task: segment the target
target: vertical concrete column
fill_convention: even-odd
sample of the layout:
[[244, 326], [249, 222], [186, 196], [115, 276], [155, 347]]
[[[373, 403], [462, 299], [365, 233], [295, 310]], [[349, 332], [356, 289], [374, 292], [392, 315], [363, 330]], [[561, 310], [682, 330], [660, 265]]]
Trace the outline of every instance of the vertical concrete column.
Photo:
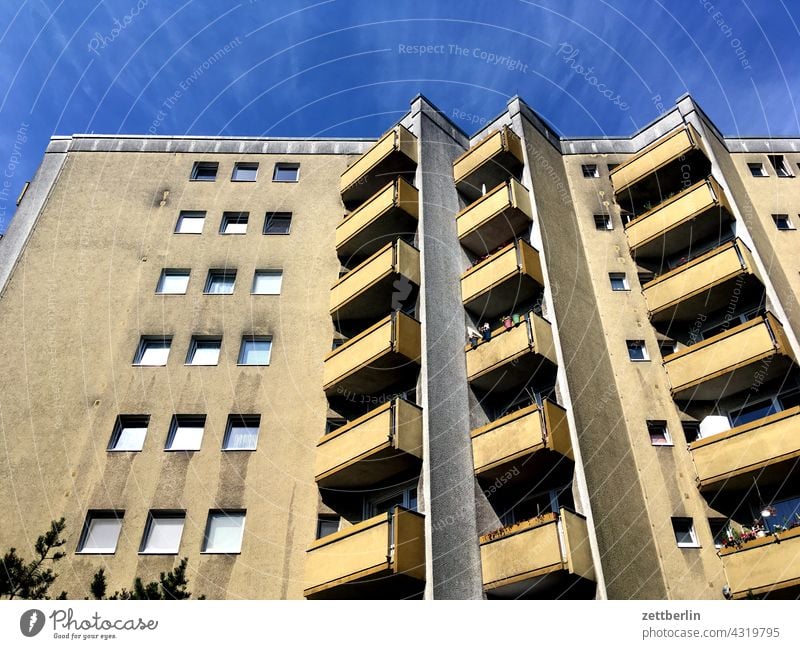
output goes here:
[[452, 173], [452, 162], [468, 145], [468, 139], [421, 96], [412, 101], [412, 115], [418, 128], [420, 151], [417, 181], [421, 197], [419, 236], [421, 255], [422, 289], [420, 302], [422, 318], [422, 404], [424, 408], [425, 476], [427, 513], [426, 518], [428, 574], [426, 597], [437, 599], [481, 599], [483, 595], [475, 500], [475, 483], [471, 447], [468, 386], [466, 380], [465, 353], [465, 321], [460, 289], [462, 265], [455, 220], [459, 204]]

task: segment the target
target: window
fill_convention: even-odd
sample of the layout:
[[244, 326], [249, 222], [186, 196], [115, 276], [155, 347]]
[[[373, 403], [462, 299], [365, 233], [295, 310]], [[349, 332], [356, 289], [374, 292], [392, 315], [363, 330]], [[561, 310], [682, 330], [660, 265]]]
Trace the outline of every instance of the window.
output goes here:
[[777, 176], [785, 178], [794, 176], [785, 159], [783, 155], [767, 155], [769, 161], [775, 171]]
[[263, 234], [268, 235], [289, 234], [292, 217], [291, 213], [277, 213], [268, 213], [266, 214]]
[[299, 178], [299, 163], [277, 163], [274, 168], [273, 179], [274, 182], [297, 182]]
[[675, 341], [671, 340], [662, 340], [658, 342], [658, 344], [660, 353], [662, 357], [675, 353], [676, 349], [677, 349]]
[[246, 234], [249, 217], [249, 212], [224, 212], [221, 220], [220, 231], [221, 234]]
[[771, 214], [777, 229], [782, 231], [795, 229], [789, 218], [788, 214]]
[[728, 521], [724, 518], [709, 518], [708, 521], [715, 548], [720, 549], [727, 539]]
[[339, 517], [334, 515], [319, 515], [318, 518], [317, 525], [316, 538], [319, 539], [339, 531]]
[[627, 279], [626, 274], [617, 272], [618, 273], [609, 273], [609, 278], [612, 290], [613, 291], [628, 291], [629, 287]]
[[671, 446], [672, 444], [665, 421], [647, 421], [648, 434], [652, 445], [655, 446]]
[[611, 173], [615, 168], [619, 166], [619, 163], [608, 163], [608, 165], [607, 165], [609, 173]]
[[239, 162], [234, 165], [231, 181], [240, 182], [255, 182], [257, 178], [258, 167], [259, 167], [258, 163], [251, 163]]
[[165, 447], [166, 451], [193, 451], [201, 449], [202, 440], [204, 432], [206, 417], [205, 415], [175, 415], [172, 420]]
[[234, 290], [236, 274], [236, 270], [210, 269], [204, 290], [204, 294], [225, 295], [232, 294]]
[[646, 284], [651, 281], [655, 278], [655, 274], [650, 271], [641, 271], [636, 274], [641, 285]]
[[225, 435], [223, 441], [223, 450], [255, 450], [257, 445], [260, 423], [260, 415], [230, 415], [228, 419]]
[[191, 179], [193, 181], [204, 181], [211, 182], [215, 181], [218, 169], [218, 162], [195, 162], [192, 170]]
[[96, 554], [111, 554], [115, 552], [122, 525], [123, 511], [107, 511], [93, 510], [88, 512], [82, 533], [77, 548], [77, 553]]
[[389, 493], [383, 493], [379, 496], [368, 499], [366, 503], [366, 517], [368, 518], [389, 512], [397, 506], [400, 506], [413, 511], [417, 510], [417, 487], [414, 485], [409, 485]]
[[206, 212], [202, 211], [181, 211], [175, 229], [175, 233], [184, 234], [202, 234], [205, 220]]
[[750, 172], [753, 177], [769, 177], [762, 163], [756, 162], [752, 163], [747, 163], [748, 168]]
[[212, 366], [218, 364], [222, 339], [217, 337], [193, 336], [190, 345], [186, 360], [186, 365], [205, 366]]
[[684, 421], [682, 423], [682, 427], [686, 441], [687, 443], [691, 443], [700, 439], [701, 438], [700, 429], [700, 422], [692, 422]]
[[732, 427], [737, 427], [762, 418], [775, 414], [780, 409], [773, 399], [768, 399], [752, 403], [741, 408], [728, 413], [729, 420]]
[[209, 514], [203, 542], [202, 553], [240, 553], [245, 521], [245, 510], [225, 510], [211, 510]]
[[143, 554], [176, 554], [179, 550], [185, 519], [185, 511], [164, 511], [150, 510], [139, 552]]
[[594, 220], [595, 226], [597, 230], [612, 230], [613, 228], [611, 220], [610, 215], [594, 215]]
[[245, 336], [242, 340], [238, 363], [241, 365], [260, 365], [264, 366], [269, 365], [271, 354], [271, 346], [272, 342], [271, 337]]
[[326, 435], [331, 433], [343, 427], [348, 423], [346, 419], [338, 417], [328, 417], [326, 420], [325, 433]]
[[698, 542], [693, 523], [692, 518], [672, 518], [672, 524], [675, 537], [678, 547], [693, 548], [701, 547]]
[[182, 295], [186, 293], [190, 276], [190, 271], [185, 269], [163, 269], [160, 276], [156, 291], [157, 294], [161, 294]]
[[626, 343], [630, 360], [635, 361], [648, 361], [649, 358], [644, 341], [640, 340], [627, 340]]
[[280, 295], [282, 284], [282, 270], [256, 270], [254, 276], [251, 294], [262, 295]]
[[109, 451], [141, 451], [144, 443], [148, 428], [149, 420], [149, 415], [119, 415], [116, 420], [108, 448]]
[[171, 336], [142, 336], [134, 358], [134, 365], [145, 366], [163, 366], [167, 364], [172, 339]]
[[597, 165], [593, 164], [585, 164], [581, 165], [582, 173], [584, 178], [598, 178], [599, 174]]

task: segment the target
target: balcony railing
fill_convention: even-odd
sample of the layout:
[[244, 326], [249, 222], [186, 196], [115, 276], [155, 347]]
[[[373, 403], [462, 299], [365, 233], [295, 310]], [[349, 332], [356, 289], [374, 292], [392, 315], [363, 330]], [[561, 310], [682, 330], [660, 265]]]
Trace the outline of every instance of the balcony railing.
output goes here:
[[420, 322], [400, 312], [395, 312], [351, 339], [333, 351], [325, 358], [323, 370], [324, 390], [329, 397], [338, 395], [344, 397], [361, 394], [374, 394], [407, 378], [418, 371], [420, 359], [421, 341]]
[[699, 440], [690, 444], [699, 486], [701, 490], [739, 489], [753, 484], [753, 478], [757, 476], [760, 483], [770, 482], [783, 482], [792, 471], [796, 461], [800, 456], [800, 405], [790, 408]]
[[398, 398], [384, 404], [342, 427], [324, 436], [317, 444], [315, 469], [317, 482], [320, 488], [348, 489], [369, 487], [418, 465], [422, 454], [422, 409], [406, 400]]
[[643, 285], [643, 293], [646, 299], [652, 321], [675, 320], [693, 320], [700, 314], [709, 313], [724, 307], [738, 295], [748, 295], [760, 283], [750, 251], [739, 239], [729, 242], [682, 265]]
[[483, 195], [483, 188], [493, 188], [515, 175], [524, 163], [523, 147], [520, 138], [507, 125], [482, 140], [460, 156], [453, 163], [454, 178], [457, 189], [472, 202]]
[[340, 189], [343, 202], [347, 205], [359, 204], [377, 192], [380, 188], [400, 174], [410, 174], [414, 172], [418, 158], [416, 137], [402, 125], [397, 125], [381, 137], [372, 148], [361, 156], [343, 172], [340, 181]]
[[771, 313], [755, 318], [664, 358], [664, 363], [675, 399], [716, 400], [744, 390], [755, 388], [778, 376], [784, 376], [793, 361], [791, 349], [782, 326]]
[[507, 241], [526, 232], [532, 220], [532, 211], [528, 190], [513, 178], [497, 186], [456, 215], [458, 236], [461, 244], [476, 255], [481, 255], [495, 249]]
[[500, 328], [493, 332], [491, 340], [479, 343], [477, 347], [466, 346], [466, 363], [468, 380], [475, 387], [485, 390], [505, 391], [515, 386], [525, 385], [539, 369], [544, 367], [553, 368], [557, 363], [551, 327], [549, 322], [532, 312], [528, 312], [520, 324], [507, 330]]
[[544, 465], [557, 463], [561, 458], [573, 459], [570, 434], [565, 409], [546, 399], [541, 406], [535, 404], [516, 411], [472, 431], [473, 460], [476, 476], [484, 480], [492, 480], [505, 473], [513, 466], [517, 467], [519, 473], [536, 474]]
[[336, 228], [336, 245], [337, 255], [342, 259], [346, 260], [353, 257], [364, 258], [373, 254], [389, 241], [416, 231], [419, 212], [419, 192], [414, 186], [401, 178], [397, 178], [380, 190], [359, 207], [344, 218]]
[[538, 252], [524, 240], [517, 240], [471, 268], [461, 276], [462, 299], [465, 307], [481, 318], [491, 319], [499, 315], [510, 314], [517, 306], [529, 304], [544, 286], [544, 281]]
[[690, 124], [686, 124], [661, 138], [618, 166], [609, 174], [614, 190], [618, 194], [659, 169], [685, 155], [694, 149], [699, 148], [701, 139], [694, 127]]
[[569, 593], [567, 586], [582, 581], [594, 582], [595, 577], [585, 518], [568, 510], [562, 508], [558, 514], [551, 513], [481, 536], [480, 546], [484, 588], [488, 594], [499, 597], [517, 597], [521, 595], [537, 595], [542, 588], [556, 589], [559, 594]]
[[385, 599], [409, 597], [420, 594], [424, 586], [425, 564], [424, 515], [397, 507], [390, 512], [377, 516], [315, 541], [306, 552], [306, 588], [303, 595], [308, 599], [339, 598], [366, 599], [370, 598]]
[[791, 588], [791, 593], [795, 593], [800, 583], [800, 526], [786, 531], [749, 541], [739, 548], [725, 548], [719, 551], [728, 581], [732, 597], [736, 599], [748, 597], [781, 596], [781, 592]]
[[629, 222], [625, 227], [626, 233], [630, 247], [637, 257], [667, 257], [689, 248], [695, 243], [720, 232], [725, 224], [733, 220], [727, 200], [721, 187], [711, 176], [686, 189]]
[[413, 293], [420, 283], [419, 250], [402, 240], [387, 244], [373, 255], [338, 280], [331, 290], [331, 315], [335, 321], [355, 319], [370, 319], [382, 316], [402, 306], [399, 302], [401, 295], [395, 283], [399, 282], [409, 290], [403, 291], [402, 299], [414, 298]]

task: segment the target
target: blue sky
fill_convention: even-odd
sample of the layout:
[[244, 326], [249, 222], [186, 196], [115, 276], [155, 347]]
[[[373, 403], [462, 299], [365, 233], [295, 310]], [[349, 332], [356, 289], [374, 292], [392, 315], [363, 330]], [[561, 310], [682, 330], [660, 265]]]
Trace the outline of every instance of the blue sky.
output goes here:
[[563, 135], [627, 135], [653, 119], [679, 96], [690, 91], [725, 134], [800, 135], [797, 105], [800, 94], [800, 5], [783, 0], [619, 0], [462, 1], [406, 0], [230, 0], [3, 0], [0, 35], [0, 166], [11, 185], [7, 210], [0, 210], [0, 233], [7, 227], [16, 194], [36, 170], [50, 135], [80, 133], [128, 133], [376, 137], [406, 111], [410, 100], [420, 91], [470, 133], [501, 111], [510, 96], [519, 94]]

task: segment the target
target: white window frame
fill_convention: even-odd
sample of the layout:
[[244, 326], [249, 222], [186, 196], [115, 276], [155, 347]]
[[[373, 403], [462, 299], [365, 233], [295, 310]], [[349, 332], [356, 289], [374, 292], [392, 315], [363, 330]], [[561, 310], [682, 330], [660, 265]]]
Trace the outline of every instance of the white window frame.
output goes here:
[[[644, 340], [635, 339], [631, 340], [626, 340], [626, 348], [630, 362], [645, 362], [650, 361], [650, 357]], [[633, 358], [631, 356], [631, 343], [641, 343], [640, 346], [643, 356], [641, 359]]]
[[[77, 554], [115, 554], [118, 544], [121, 532], [124, 515], [124, 511], [114, 510], [89, 510], [86, 515], [85, 521], [76, 551]], [[116, 521], [116, 533], [113, 546], [107, 546], [87, 548], [87, 544], [90, 538], [96, 521]]]
[[[667, 422], [663, 420], [646, 420], [646, 427], [651, 445], [656, 447], [669, 446], [674, 446]], [[664, 436], [665, 440], [662, 442], [655, 442], [651, 433], [651, 426], [662, 426], [664, 431]]]
[[[194, 161], [190, 177], [190, 181], [195, 182], [215, 182], [219, 173], [219, 162], [211, 161]], [[199, 178], [198, 173], [199, 169], [204, 166], [211, 166], [215, 164], [215, 170], [213, 178]]]
[[[696, 531], [694, 520], [690, 517], [672, 517], [671, 520], [673, 532], [677, 547], [682, 548], [701, 548]], [[688, 531], [691, 538], [691, 542], [682, 542], [678, 541], [678, 531], [675, 523], [679, 521], [688, 521], [689, 526]]]
[[[204, 211], [196, 211], [186, 210], [180, 212], [176, 224], [174, 231], [175, 234], [194, 235], [201, 235], [203, 232], [207, 213]], [[182, 230], [182, 225], [186, 222], [193, 222], [195, 221], [199, 222], [199, 229], [186, 230]]]
[[[790, 178], [794, 177], [794, 173], [791, 168], [784, 154], [769, 154], [767, 157], [775, 173], [777, 178]], [[780, 163], [778, 165], [778, 158]]]
[[[234, 269], [210, 269], [208, 273], [203, 293], [206, 295], [232, 295], [235, 290], [237, 271]], [[212, 292], [211, 289], [217, 279], [224, 281], [228, 279], [232, 279], [230, 290], [221, 292], [217, 291]]]
[[[595, 229], [599, 231], [609, 231], [613, 230], [613, 223], [610, 214], [593, 214], [593, 220], [595, 225]], [[598, 219], [603, 219], [604, 227], [598, 227]]]
[[[259, 162], [254, 162], [244, 161], [235, 163], [232, 171], [231, 180], [233, 182], [256, 182], [258, 177], [259, 167]], [[244, 170], [255, 172], [252, 178], [237, 178], [237, 173]]]
[[[791, 219], [790, 215], [787, 213], [773, 213], [771, 215], [776, 228], [779, 231], [791, 231], [797, 229]], [[784, 218], [788, 227], [782, 227], [778, 224], [778, 220]]]
[[[141, 452], [149, 429], [149, 415], [117, 415], [107, 449], [108, 452], [122, 453], [123, 452]], [[130, 445], [126, 448], [120, 448], [119, 444], [126, 430], [144, 431], [136, 434], [141, 436], [138, 446]]]
[[[765, 178], [769, 176], [764, 166], [763, 162], [748, 162], [747, 165], [749, 171], [752, 177], [759, 178]], [[754, 168], [758, 168], [760, 171], [759, 175], [752, 172], [754, 172]]]
[[[140, 337], [139, 346], [138, 344], [133, 363], [134, 366], [143, 367], [163, 367], [167, 365], [171, 348], [172, 340], [172, 336], [166, 336], [146, 335]], [[164, 344], [166, 352], [163, 361], [157, 363], [143, 362], [144, 358], [148, 351], [148, 346], [154, 343]]]
[[[216, 336], [194, 335], [191, 339], [190, 344], [185, 363], [188, 366], [218, 366], [221, 353], [222, 337]], [[216, 355], [213, 362], [197, 362], [197, 357], [198, 351], [202, 352], [201, 359], [206, 355], [207, 350], [213, 350], [216, 349]]]
[[[246, 510], [222, 510], [217, 509], [209, 511], [203, 539], [203, 543], [201, 552], [204, 554], [240, 554], [241, 550], [246, 522]], [[209, 548], [209, 541], [211, 534], [213, 521], [219, 518], [240, 519], [238, 541], [230, 546], [222, 549]]]
[[[257, 450], [258, 443], [260, 436], [261, 416], [257, 414], [230, 414], [227, 419], [225, 431], [222, 442], [222, 450], [226, 452], [247, 451], [253, 451]], [[255, 429], [255, 433], [252, 445], [245, 447], [233, 447], [229, 446], [234, 426], [249, 429]]]
[[596, 164], [581, 164], [582, 174], [584, 178], [600, 178], [599, 170], [599, 166]]
[[[299, 182], [300, 176], [300, 163], [286, 162], [279, 162], [274, 164], [272, 181], [282, 183], [295, 183]], [[291, 168], [295, 170], [295, 178], [292, 180], [278, 179], [277, 176], [280, 168]]]
[[[241, 366], [270, 366], [272, 347], [272, 336], [247, 335], [242, 337], [239, 355], [237, 364]], [[269, 344], [266, 353], [266, 362], [262, 363], [249, 363], [245, 362], [246, 347], [247, 343], [260, 343], [265, 342]]]
[[[264, 226], [263, 224], [262, 234], [266, 236], [285, 236], [290, 235], [293, 221], [293, 212], [267, 212], [265, 215]], [[284, 232], [267, 232], [267, 227], [271, 219], [277, 217], [284, 219], [288, 219], [288, 229]]]
[[[254, 273], [252, 286], [251, 287], [251, 295], [280, 295], [282, 290], [283, 270], [281, 269], [257, 269]], [[277, 291], [269, 292], [256, 291], [256, 289], [259, 277], [270, 277], [277, 278], [276, 285], [277, 283]]]
[[[186, 515], [184, 510], [149, 510], [148, 515], [139, 549], [139, 554], [156, 555], [175, 555], [179, 553], [182, 536], [185, 527]], [[170, 548], [148, 549], [148, 544], [152, 542], [152, 534], [157, 527], [160, 521], [180, 521], [180, 526], [174, 548]]]
[[249, 223], [249, 212], [243, 211], [239, 212], [233, 211], [227, 211], [222, 214], [219, 232], [222, 235], [246, 235]]
[[[164, 450], [169, 452], [190, 451], [197, 451], [201, 450], [205, 429], [206, 419], [206, 415], [193, 415], [175, 414], [172, 418]], [[198, 436], [191, 445], [182, 440], [180, 447], [176, 445], [176, 441], [182, 437], [189, 437], [190, 433], [181, 433], [181, 429], [196, 431], [199, 430], [199, 434], [195, 432], [190, 434]]]
[[[164, 268], [160, 274], [156, 289], [156, 295], [185, 295], [187, 291], [191, 273], [190, 269]], [[182, 284], [182, 290], [178, 291], [165, 291], [165, 282], [167, 277], [179, 277], [186, 280]]]
[[[615, 292], [621, 292], [630, 291], [630, 288], [626, 272], [609, 272], [609, 279], [612, 291]], [[614, 288], [614, 280], [622, 280], [623, 288]]]

